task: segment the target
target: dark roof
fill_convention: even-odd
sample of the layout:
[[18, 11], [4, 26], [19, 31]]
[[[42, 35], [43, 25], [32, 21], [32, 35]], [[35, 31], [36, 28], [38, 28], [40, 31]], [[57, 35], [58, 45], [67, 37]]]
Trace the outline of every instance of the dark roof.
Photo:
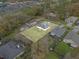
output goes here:
[[66, 37], [63, 39], [70, 40], [71, 40], [77, 43], [78, 45], [79, 43], [79, 36], [78, 32], [76, 32], [72, 30], [72, 31], [68, 33]]
[[12, 42], [9, 42], [6, 44], [0, 47], [0, 56], [4, 57], [4, 59], [13, 59], [23, 51], [23, 48], [22, 47], [18, 48], [17, 49], [17, 45], [16, 42], [10, 41]]
[[57, 27], [53, 30], [52, 31], [50, 34], [53, 36], [55, 36], [59, 37], [63, 36], [66, 31], [66, 29], [65, 28]]
[[39, 24], [38, 25], [38, 26], [44, 29], [47, 29], [49, 26], [48, 22], [43, 22]]

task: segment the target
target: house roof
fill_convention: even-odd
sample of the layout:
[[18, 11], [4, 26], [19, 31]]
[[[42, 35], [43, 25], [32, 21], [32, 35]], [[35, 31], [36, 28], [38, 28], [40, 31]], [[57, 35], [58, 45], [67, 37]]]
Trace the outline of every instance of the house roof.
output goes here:
[[55, 35], [55, 36], [59, 37], [63, 36], [66, 31], [66, 29], [58, 26], [59, 27], [57, 27], [53, 30], [52, 31], [50, 34], [53, 36]]
[[22, 47], [18, 48], [17, 49], [17, 45], [16, 42], [10, 41], [12, 42], [9, 42], [6, 44], [0, 47], [0, 56], [1, 56], [5, 59], [13, 59], [23, 51], [23, 48]]
[[72, 16], [64, 20], [68, 23], [66, 24], [71, 24], [76, 23], [74, 22], [78, 20], [78, 17]]
[[57, 15], [53, 13], [49, 13], [47, 14], [48, 16], [57, 17]]
[[79, 44], [79, 35], [77, 30], [75, 30], [77, 29], [73, 30], [67, 34], [65, 38], [63, 39], [67, 40], [71, 40], [75, 42], [77, 44]]
[[52, 26], [54, 30], [55, 26], [58, 26], [56, 24], [50, 23], [49, 25], [50, 29], [49, 27], [46, 31], [40, 29], [35, 26], [34, 26], [27, 30], [24, 30], [24, 31], [19, 34], [21, 34], [30, 40], [34, 43], [38, 41], [38, 40], [42, 38], [48, 33], [52, 30]]
[[49, 27], [49, 23], [47, 22], [43, 22], [39, 24], [38, 25], [38, 26], [44, 29], [47, 29]]

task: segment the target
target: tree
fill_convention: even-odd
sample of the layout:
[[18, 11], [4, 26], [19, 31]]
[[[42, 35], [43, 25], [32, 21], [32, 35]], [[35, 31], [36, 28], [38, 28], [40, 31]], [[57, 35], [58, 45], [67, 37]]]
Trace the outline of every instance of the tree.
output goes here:
[[25, 17], [21, 12], [21, 14], [17, 14], [16, 16], [16, 12], [14, 15], [10, 15], [9, 13], [9, 15], [5, 15], [0, 22], [0, 37], [2, 37], [6, 36], [12, 32], [14, 30], [24, 23], [29, 20], [26, 15]]
[[71, 48], [66, 44], [67, 43], [61, 42], [58, 44], [57, 45], [54, 50], [55, 50], [55, 51], [58, 55], [63, 56], [71, 50]]
[[41, 5], [45, 13], [46, 12], [50, 10], [50, 7], [52, 0], [41, 0], [42, 5], [41, 3]]
[[68, 8], [69, 10], [67, 11], [69, 11], [71, 15], [78, 16], [79, 16], [79, 2], [75, 3], [74, 3]]
[[64, 19], [65, 18], [67, 17], [67, 9], [69, 5], [71, 2], [71, 0], [58, 0], [56, 3], [56, 7], [55, 5], [56, 8], [55, 9], [57, 14], [59, 14], [60, 18]]
[[79, 2], [79, 0], [72, 0], [72, 3], [76, 3]]
[[64, 59], [79, 59], [79, 47], [75, 48], [71, 51], [71, 52], [66, 55]]
[[29, 16], [38, 16], [42, 14], [42, 12], [43, 12], [41, 7], [39, 6], [32, 6], [34, 7], [25, 8], [21, 10], [22, 12], [23, 13]]
[[[73, 58], [77, 58], [76, 57], [79, 56], [79, 51], [79, 47], [75, 48], [74, 48], [71, 53], [71, 55]], [[79, 57], [78, 57], [78, 58], [79, 59]]]
[[0, 37], [2, 37], [6, 36], [10, 34], [16, 29], [20, 27], [20, 26], [34, 18], [35, 16], [39, 16], [42, 12], [42, 9], [38, 6], [32, 6], [34, 7], [26, 8], [25, 8], [10, 14], [11, 13], [7, 14], [6, 14], [3, 16], [2, 17], [0, 20]]

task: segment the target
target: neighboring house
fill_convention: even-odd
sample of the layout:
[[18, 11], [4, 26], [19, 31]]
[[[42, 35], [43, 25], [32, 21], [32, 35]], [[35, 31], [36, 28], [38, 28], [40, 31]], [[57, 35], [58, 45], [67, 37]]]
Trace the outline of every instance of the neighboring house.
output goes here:
[[67, 30], [65, 30], [67, 29], [61, 26], [57, 26], [56, 28], [51, 31], [50, 35], [54, 37], [61, 38], [63, 37]]
[[44, 16], [47, 18], [51, 20], [57, 20], [58, 18], [58, 16], [54, 13], [48, 13]]
[[76, 47], [79, 46], [79, 32], [78, 34], [79, 30], [79, 27], [72, 30], [72, 31], [67, 34], [63, 41], [67, 43], [71, 44], [72, 47]]
[[79, 19], [76, 23], [77, 26], [79, 26]]
[[78, 17], [72, 16], [66, 19], [65, 18], [65, 22], [67, 23], [67, 26], [71, 27], [78, 19]]
[[[20, 31], [22, 31], [31, 27], [36, 25], [38, 22], [39, 21], [37, 21], [34, 19], [30, 21], [29, 22], [24, 24], [24, 25], [21, 26]], [[38, 19], [37, 18], [37, 20], [38, 20]]]
[[49, 22], [43, 22], [38, 25], [32, 27], [27, 30], [27, 29], [18, 34], [16, 37], [17, 40], [20, 40], [26, 44], [26, 45], [29, 44], [31, 45], [31, 49], [32, 57], [34, 59], [43, 59], [46, 55], [46, 54], [48, 51], [48, 42], [49, 38], [47, 36], [50, 31], [51, 33], [51, 30], [55, 28], [57, 25]]
[[11, 41], [9, 42], [4, 45], [0, 47], [0, 58], [7, 59], [16, 59], [16, 57], [17, 57], [23, 53], [23, 48], [20, 44], [13, 41]]

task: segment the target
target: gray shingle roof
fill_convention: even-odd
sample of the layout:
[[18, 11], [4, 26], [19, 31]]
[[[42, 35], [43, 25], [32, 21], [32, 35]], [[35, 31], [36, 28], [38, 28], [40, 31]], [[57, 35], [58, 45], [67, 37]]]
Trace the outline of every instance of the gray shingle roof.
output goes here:
[[78, 20], [78, 17], [72, 16], [66, 19], [65, 20], [68, 24], [70, 23], [74, 24], [72, 23], [76, 23], [74, 22]]
[[79, 36], [78, 32], [72, 31], [71, 32], [70, 31], [64, 39], [69, 40], [71, 40], [78, 44], [79, 44]]
[[49, 26], [48, 22], [44, 22], [39, 24], [38, 25], [38, 26], [44, 29], [47, 29]]
[[52, 31], [50, 34], [53, 36], [55, 35], [55, 36], [59, 37], [63, 36], [66, 31], [66, 29], [65, 28], [57, 27], [53, 30]]
[[0, 47], [0, 56], [3, 56], [4, 58], [5, 59], [13, 59], [24, 50], [23, 49], [22, 47], [18, 48], [15, 46], [18, 45], [14, 42], [12, 41]]

